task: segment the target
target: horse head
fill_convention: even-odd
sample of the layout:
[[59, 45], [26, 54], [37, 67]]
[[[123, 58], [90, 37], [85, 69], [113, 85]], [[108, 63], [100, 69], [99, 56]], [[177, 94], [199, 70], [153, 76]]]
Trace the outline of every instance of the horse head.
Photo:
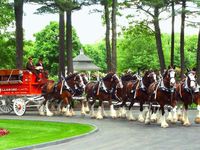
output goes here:
[[191, 71], [187, 70], [186, 82], [188, 83], [186, 83], [188, 87], [189, 88], [194, 91], [196, 89], [197, 85], [196, 76], [196, 72], [192, 70]]
[[79, 75], [81, 75], [83, 82], [85, 85], [89, 82], [89, 80], [86, 74], [82, 73]]
[[68, 85], [72, 88], [76, 87], [83, 88], [85, 87], [85, 85], [81, 76], [79, 73], [76, 73], [68, 75], [65, 79]]
[[153, 71], [149, 71], [145, 72], [143, 79], [144, 84], [149, 84], [144, 86], [148, 87], [151, 83], [153, 83], [157, 81], [157, 77], [155, 72]]
[[174, 88], [176, 84], [175, 75], [176, 75], [175, 70], [175, 68], [173, 67], [169, 67], [165, 72], [163, 76], [164, 84], [166, 87], [170, 88]]
[[117, 75], [118, 74], [116, 74], [112, 72], [108, 73], [104, 78], [101, 79], [103, 80], [105, 84], [108, 89], [115, 88], [118, 86], [120, 88], [124, 87], [123, 86], [122, 82], [121, 81]]
[[131, 81], [131, 80], [134, 81], [138, 79], [138, 75], [136, 74], [132, 75], [134, 74], [127, 72], [129, 73], [126, 73], [123, 75], [121, 77], [122, 82]]

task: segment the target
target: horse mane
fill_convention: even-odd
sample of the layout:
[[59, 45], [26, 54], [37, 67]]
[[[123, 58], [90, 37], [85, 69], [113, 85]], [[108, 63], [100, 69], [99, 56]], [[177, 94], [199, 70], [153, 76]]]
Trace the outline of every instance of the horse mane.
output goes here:
[[144, 74], [144, 77], [147, 77], [152, 71], [151, 70], [147, 70]]
[[69, 75], [64, 79], [69, 80], [71, 80], [69, 79], [76, 77], [74, 76], [78, 75], [78, 73], [74, 73]]
[[107, 80], [111, 78], [112, 78], [112, 76], [116, 73], [110, 72], [106, 75], [106, 76], [101, 79], [106, 80]]
[[135, 77], [130, 73], [126, 73], [128, 74], [123, 75], [121, 78], [122, 81], [126, 81], [135, 80], [137, 78]]
[[166, 70], [165, 70], [163, 74], [163, 78], [165, 78], [167, 75], [169, 69], [168, 69]]

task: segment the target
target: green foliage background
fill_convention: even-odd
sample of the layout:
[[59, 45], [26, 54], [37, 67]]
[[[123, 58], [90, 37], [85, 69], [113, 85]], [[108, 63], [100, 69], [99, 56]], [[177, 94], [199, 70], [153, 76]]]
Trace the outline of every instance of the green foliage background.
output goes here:
[[[137, 25], [124, 28], [120, 36], [118, 37], [117, 54], [118, 73], [121, 73], [126, 70], [131, 68], [134, 72], [138, 69], [145, 70], [150, 69], [159, 70], [159, 64], [157, 52], [155, 43], [155, 39], [153, 31], [148, 28], [143, 22]], [[31, 56], [34, 58], [34, 63], [38, 62], [38, 58], [42, 57], [47, 70], [49, 70], [50, 76], [57, 76], [58, 72], [59, 49], [58, 42], [58, 37], [59, 27], [57, 22], [52, 22], [42, 30], [34, 35], [35, 37], [35, 41], [25, 41], [24, 48], [24, 67], [25, 67], [28, 57]], [[80, 47], [83, 47], [85, 54], [92, 58], [95, 64], [101, 68], [101, 71], [105, 72], [107, 64], [106, 63], [106, 53], [105, 42], [104, 40], [91, 44], [82, 45], [76, 32], [73, 28], [73, 57], [79, 54]], [[10, 32], [5, 32], [2, 34], [0, 34], [0, 49], [1, 53], [0, 58], [0, 68], [2, 69], [15, 68], [15, 46], [14, 33]], [[196, 55], [197, 39], [197, 35], [190, 36], [185, 36], [185, 64], [187, 68], [191, 68], [195, 67], [196, 63]], [[170, 65], [170, 48], [171, 38], [169, 34], [162, 34], [163, 47], [166, 65]], [[179, 39], [180, 35], [176, 33], [175, 38], [175, 64], [178, 68], [180, 66]]]
[[[42, 30], [34, 35], [35, 37], [35, 42], [27, 42], [25, 48], [25, 60], [27, 60], [29, 56], [32, 56], [34, 59], [35, 64], [38, 60], [38, 58], [42, 57], [43, 58], [44, 66], [46, 66], [46, 69], [49, 70], [50, 75], [57, 75], [58, 73], [59, 52], [59, 26], [57, 22], [50, 22], [50, 24], [48, 25]], [[79, 51], [81, 47], [81, 44], [78, 36], [77, 35], [75, 30], [73, 28], [72, 32], [73, 36], [72, 34], [73, 53], [73, 56], [75, 56], [79, 54]]]

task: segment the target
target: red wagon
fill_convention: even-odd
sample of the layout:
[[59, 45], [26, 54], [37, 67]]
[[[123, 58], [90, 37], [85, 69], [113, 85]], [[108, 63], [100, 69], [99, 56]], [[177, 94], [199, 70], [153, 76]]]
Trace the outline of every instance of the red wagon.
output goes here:
[[10, 113], [13, 109], [16, 114], [20, 116], [24, 114], [26, 110], [27, 107], [34, 107], [38, 106], [42, 103], [44, 99], [42, 96], [42, 87], [48, 80], [44, 75], [43, 73], [39, 73], [39, 75], [41, 79], [41, 81], [36, 81], [36, 77], [33, 73], [28, 70], [23, 70], [13, 69], [11, 70], [0, 70], [0, 111], [4, 113]]

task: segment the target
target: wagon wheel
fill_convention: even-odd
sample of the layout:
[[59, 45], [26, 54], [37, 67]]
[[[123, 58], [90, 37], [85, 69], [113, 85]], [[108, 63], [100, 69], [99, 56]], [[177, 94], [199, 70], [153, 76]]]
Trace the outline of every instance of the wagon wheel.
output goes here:
[[13, 104], [12, 97], [7, 96], [5, 97], [0, 97], [0, 111], [4, 113], [10, 113], [13, 109]]
[[17, 98], [19, 99], [15, 99], [13, 105], [13, 109], [16, 115], [21, 116], [25, 113], [26, 109], [26, 105], [25, 101], [21, 98]]

